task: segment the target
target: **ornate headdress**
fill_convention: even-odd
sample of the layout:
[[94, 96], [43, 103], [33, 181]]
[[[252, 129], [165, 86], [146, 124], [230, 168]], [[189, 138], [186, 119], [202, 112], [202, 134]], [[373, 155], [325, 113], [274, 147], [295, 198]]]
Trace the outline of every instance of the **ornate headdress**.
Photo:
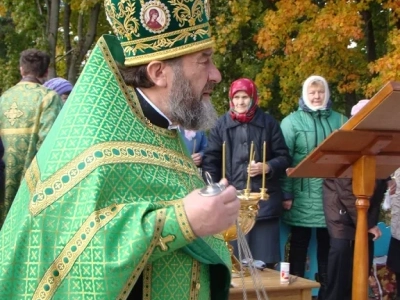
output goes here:
[[120, 42], [124, 52], [126, 66], [133, 66], [142, 65], [154, 60], [163, 60], [180, 56], [202, 50], [213, 46], [213, 42], [211, 38], [209, 21], [210, 15], [210, 11], [209, 0], [153, 0], [149, 1], [141, 0], [105, 0], [105, 7], [107, 16]]

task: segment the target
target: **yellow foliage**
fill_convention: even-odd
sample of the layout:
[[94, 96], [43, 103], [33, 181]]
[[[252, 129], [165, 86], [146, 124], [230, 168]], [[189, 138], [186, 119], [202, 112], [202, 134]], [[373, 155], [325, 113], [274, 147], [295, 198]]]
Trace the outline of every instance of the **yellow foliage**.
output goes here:
[[71, 9], [74, 11], [82, 11], [87, 10], [93, 7], [95, 4], [103, 2], [103, 0], [72, 0], [70, 1]]
[[238, 29], [244, 24], [248, 22], [252, 18], [249, 8], [252, 0], [232, 0], [228, 2], [228, 7], [227, 7], [230, 11], [231, 18], [227, 19], [226, 17], [228, 14], [223, 14], [216, 17], [216, 28], [213, 30], [217, 47], [217, 51], [223, 54], [226, 50], [226, 46], [228, 43], [235, 44], [237, 43], [240, 37], [238, 33]]
[[[266, 62], [262, 72], [276, 74], [280, 79], [281, 96], [284, 100], [280, 106], [281, 113], [287, 113], [296, 104], [301, 93], [302, 82], [310, 75], [320, 75], [326, 78], [329, 83], [335, 83], [340, 93], [350, 93], [361, 88], [359, 82], [361, 77], [365, 76], [368, 72], [363, 52], [358, 49], [349, 48], [350, 41], [359, 41], [364, 38], [362, 18], [359, 13], [360, 5], [366, 5], [366, 1], [357, 2], [353, 1], [328, 1], [324, 7], [320, 8], [310, 0], [299, 1], [289, 0], [283, 0], [276, 2], [277, 10], [269, 10], [264, 17], [264, 26], [257, 35], [257, 44], [264, 51]], [[259, 78], [262, 84], [269, 85], [272, 81], [272, 77], [264, 76]], [[283, 51], [284, 55], [278, 54]]]
[[0, 4], [0, 17], [4, 17], [6, 14], [7, 10], [3, 4]]
[[388, 40], [389, 45], [392, 47], [391, 51], [381, 58], [372, 63], [368, 66], [371, 73], [378, 75], [372, 79], [372, 80], [366, 87], [366, 94], [369, 98], [376, 93], [381, 87], [389, 81], [400, 81], [400, 29], [395, 29], [390, 32]]

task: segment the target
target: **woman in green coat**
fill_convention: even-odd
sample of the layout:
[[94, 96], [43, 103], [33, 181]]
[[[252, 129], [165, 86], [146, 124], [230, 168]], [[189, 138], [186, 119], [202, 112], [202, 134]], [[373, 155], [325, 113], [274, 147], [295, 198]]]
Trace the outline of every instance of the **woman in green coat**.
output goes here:
[[[317, 242], [317, 255], [319, 280], [321, 285], [318, 297], [319, 300], [323, 300], [327, 279], [327, 266], [329, 247], [329, 235], [326, 227], [322, 199], [322, 185], [323, 179], [315, 178], [287, 178], [283, 180], [284, 199], [283, 206], [285, 210], [283, 218], [284, 222], [291, 226], [290, 249], [289, 253], [290, 273], [299, 276], [304, 277], [306, 259], [312, 228], [316, 228]], [[292, 167], [297, 165], [315, 148], [335, 130], [341, 127], [347, 119], [344, 115], [332, 110], [329, 89], [326, 80], [320, 76], [311, 76], [303, 83], [302, 96], [299, 101], [299, 109], [283, 119], [281, 126], [283, 134], [293, 160]]]

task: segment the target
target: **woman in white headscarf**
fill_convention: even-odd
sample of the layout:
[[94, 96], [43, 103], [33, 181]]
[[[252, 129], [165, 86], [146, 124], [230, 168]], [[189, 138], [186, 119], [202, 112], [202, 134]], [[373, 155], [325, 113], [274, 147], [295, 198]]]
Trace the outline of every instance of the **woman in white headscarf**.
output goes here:
[[[283, 206], [285, 210], [283, 217], [283, 221], [291, 226], [289, 259], [290, 265], [290, 273], [304, 278], [306, 259], [312, 228], [316, 228], [317, 243], [318, 279], [321, 285], [318, 296], [318, 300], [323, 300], [327, 281], [327, 266], [329, 247], [329, 235], [327, 229], [323, 210], [322, 193], [322, 186], [323, 180], [318, 178], [284, 178], [282, 187], [284, 192]], [[283, 134], [293, 160], [292, 168], [298, 164], [329, 135], [344, 124], [347, 118], [341, 114], [332, 110], [329, 88], [326, 80], [320, 76], [311, 76], [305, 80], [302, 90], [302, 96], [299, 100], [299, 109], [282, 120], [281, 126]]]

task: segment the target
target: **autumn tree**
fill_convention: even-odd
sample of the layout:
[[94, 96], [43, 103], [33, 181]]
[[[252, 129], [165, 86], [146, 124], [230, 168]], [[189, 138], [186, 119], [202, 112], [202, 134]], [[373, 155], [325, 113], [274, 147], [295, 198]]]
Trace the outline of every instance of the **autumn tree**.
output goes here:
[[74, 83], [76, 80], [87, 54], [100, 34], [111, 31], [106, 20], [102, 0], [68, 0], [64, 1], [58, 0], [19, 1], [14, 0], [3, 0], [0, 10], [0, 17], [8, 19], [9, 25], [4, 33], [4, 47], [7, 57], [13, 59], [2, 63], [0, 56], [0, 65], [16, 71], [6, 74], [6, 79], [0, 82], [1, 88], [8, 88], [18, 80], [18, 57], [20, 52], [26, 48], [33, 47], [47, 51], [50, 55], [51, 61], [49, 72], [49, 77], [62, 76]]
[[373, 96], [386, 82], [391, 81], [400, 80], [400, 2], [395, 0], [382, 2], [382, 7], [385, 13], [385, 22], [387, 33], [386, 40], [379, 41], [383, 48], [382, 55], [376, 60], [369, 63], [369, 70], [373, 76], [372, 80], [365, 86], [365, 92], [368, 97]]
[[63, 16], [62, 29], [62, 41], [63, 43], [61, 48], [65, 54], [60, 57], [60, 65], [65, 65], [65, 72], [64, 76], [70, 81], [74, 83], [76, 81], [82, 66], [82, 61], [84, 61], [88, 52], [92, 47], [99, 36], [112, 30], [106, 19], [102, 0], [85, 0], [87, 1], [74, 0], [70, 1], [66, 1], [61, 12]]
[[[212, 11], [211, 22], [213, 34], [216, 44], [216, 52], [214, 56], [214, 60], [222, 75], [222, 82], [218, 84], [213, 95], [213, 102], [216, 107], [219, 114], [225, 113], [229, 108], [229, 104], [228, 93], [231, 82], [242, 77], [247, 77], [254, 80], [256, 76], [261, 70], [262, 62], [257, 56], [257, 46], [254, 40], [255, 35], [262, 25], [262, 13], [270, 5], [268, 1], [254, 0], [232, 0], [228, 1], [222, 0], [216, 0], [212, 2]], [[261, 102], [261, 107], [266, 103]]]
[[[329, 82], [335, 105], [349, 113], [351, 106], [360, 99], [370, 95], [377, 90], [372, 87], [380, 86], [389, 78], [395, 79], [395, 74], [382, 76], [372, 79], [379, 69], [382, 73], [379, 57], [385, 55], [385, 62], [395, 59], [393, 50], [396, 44], [396, 32], [390, 33], [388, 41], [393, 49], [389, 51], [392, 56], [381, 45], [385, 45], [388, 35], [387, 27], [392, 26], [386, 22], [388, 15], [395, 15], [394, 9], [398, 6], [398, 1], [317, 1], [307, 0], [301, 1], [287, 0], [275, 1], [275, 9], [266, 11], [263, 22], [264, 26], [257, 34], [257, 43], [260, 49], [259, 57], [264, 60], [264, 67], [257, 77], [257, 83], [261, 87], [260, 93], [268, 101], [272, 102], [270, 84], [278, 79], [282, 101], [279, 106], [282, 113], [286, 114], [296, 108], [298, 99], [301, 94], [302, 83], [309, 75], [318, 74], [325, 77]], [[366, 88], [370, 87], [370, 93]]]

